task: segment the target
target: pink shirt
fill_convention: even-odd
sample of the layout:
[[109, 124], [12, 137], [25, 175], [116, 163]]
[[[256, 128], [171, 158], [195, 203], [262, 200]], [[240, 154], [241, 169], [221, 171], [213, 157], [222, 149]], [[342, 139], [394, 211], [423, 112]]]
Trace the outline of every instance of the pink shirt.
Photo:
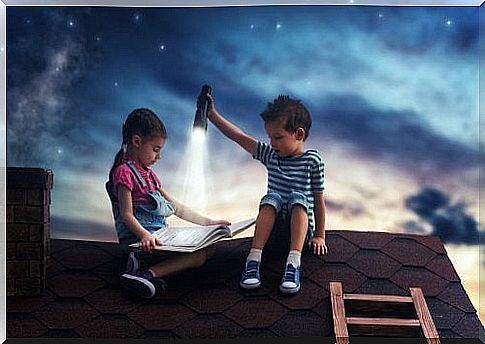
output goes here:
[[145, 181], [147, 186], [143, 189], [136, 176], [127, 164], [125, 163], [120, 164], [115, 170], [113, 174], [113, 193], [116, 198], [118, 197], [118, 186], [122, 185], [128, 188], [132, 194], [132, 200], [134, 205], [141, 204], [145, 204], [149, 203], [148, 192], [157, 188], [153, 180], [154, 179], [159, 186], [161, 183], [154, 171], [150, 168], [146, 169], [131, 159], [128, 158], [124, 160], [131, 160]]

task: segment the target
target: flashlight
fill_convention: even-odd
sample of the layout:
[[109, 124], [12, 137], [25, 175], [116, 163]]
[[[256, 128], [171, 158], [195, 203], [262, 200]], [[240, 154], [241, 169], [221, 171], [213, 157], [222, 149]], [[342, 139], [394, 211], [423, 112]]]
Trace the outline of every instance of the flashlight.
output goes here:
[[212, 88], [208, 85], [203, 85], [200, 93], [197, 99], [196, 108], [195, 118], [194, 120], [193, 129], [197, 128], [201, 128], [207, 131], [207, 112], [209, 104], [209, 100], [207, 98], [207, 94], [212, 95]]

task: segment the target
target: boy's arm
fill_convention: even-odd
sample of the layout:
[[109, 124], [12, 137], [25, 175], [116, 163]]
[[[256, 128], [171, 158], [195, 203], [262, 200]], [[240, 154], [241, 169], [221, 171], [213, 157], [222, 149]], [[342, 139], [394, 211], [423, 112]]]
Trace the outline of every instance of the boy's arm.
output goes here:
[[325, 241], [325, 205], [323, 193], [317, 191], [314, 195], [315, 209], [314, 207], [315, 219], [315, 232], [313, 237], [310, 242], [310, 245], [313, 245], [317, 247], [309, 247], [317, 254], [327, 254], [327, 249]]
[[256, 154], [257, 141], [252, 137], [243, 132], [241, 129], [227, 120], [215, 109], [214, 102], [211, 96], [209, 94], [208, 97], [210, 99], [208, 112], [207, 115], [209, 119], [224, 135], [238, 144], [249, 153], [253, 156]]
[[230, 225], [230, 222], [223, 220], [213, 220], [204, 216], [199, 214], [175, 199], [169, 194], [161, 187], [159, 187], [159, 192], [163, 195], [165, 199], [173, 203], [176, 208], [175, 215], [182, 219], [202, 226], [219, 224], [224, 225]]
[[325, 203], [323, 193], [314, 193], [315, 207], [315, 236], [324, 238], [325, 240]]

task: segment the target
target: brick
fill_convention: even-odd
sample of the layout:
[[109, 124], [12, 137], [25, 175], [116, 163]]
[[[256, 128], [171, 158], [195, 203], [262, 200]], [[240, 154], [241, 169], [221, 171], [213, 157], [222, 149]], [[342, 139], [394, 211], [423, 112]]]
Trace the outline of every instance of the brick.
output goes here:
[[50, 207], [48, 205], [44, 205], [43, 208], [43, 212], [42, 223], [46, 223], [50, 222]]
[[30, 277], [41, 277], [45, 275], [45, 273], [42, 273], [43, 263], [42, 265], [41, 261], [32, 260], [30, 261], [29, 262], [29, 273]]
[[6, 281], [6, 288], [7, 296], [14, 296], [15, 294], [15, 279], [8, 278]]
[[15, 188], [13, 189], [7, 189], [6, 197], [7, 199], [7, 204], [11, 205], [18, 204], [25, 204], [25, 190], [23, 189], [19, 189]]
[[43, 240], [44, 238], [44, 234], [45, 226], [41, 225], [29, 225], [29, 241], [34, 242], [39, 242]]
[[15, 206], [15, 222], [28, 223], [41, 223], [43, 222], [42, 209], [41, 207], [31, 206]]
[[7, 230], [7, 242], [29, 241], [29, 229], [28, 225], [24, 224], [19, 224], [11, 223], [6, 226]]
[[46, 192], [42, 189], [28, 189], [27, 192], [27, 204], [30, 205], [43, 205], [44, 196], [44, 192]]
[[17, 246], [17, 256], [18, 258], [29, 259], [40, 259], [41, 257], [42, 246], [40, 244], [34, 243], [18, 243]]
[[7, 260], [11, 260], [16, 258], [16, 249], [17, 251], [16, 243], [7, 243], [6, 250], [6, 252]]
[[24, 295], [26, 296], [41, 295], [43, 291], [42, 282], [40, 278], [20, 278], [16, 280], [16, 286], [15, 291], [16, 295]]
[[9, 223], [13, 223], [15, 219], [14, 216], [14, 206], [7, 205], [6, 210], [6, 222]]
[[53, 186], [53, 175], [52, 171], [39, 168], [27, 168], [11, 167], [7, 167], [7, 179], [6, 183], [8, 189], [15, 188], [34, 188], [51, 189]]
[[28, 277], [29, 275], [29, 266], [28, 261], [21, 261], [17, 260], [15, 261], [7, 261], [7, 277], [12, 278]]

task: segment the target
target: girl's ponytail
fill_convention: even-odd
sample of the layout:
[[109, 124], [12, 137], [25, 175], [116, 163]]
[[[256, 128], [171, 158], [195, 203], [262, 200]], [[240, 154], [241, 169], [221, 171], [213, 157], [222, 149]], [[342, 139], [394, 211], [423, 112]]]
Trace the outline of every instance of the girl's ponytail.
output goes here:
[[109, 172], [109, 182], [113, 181], [112, 180], [112, 176], [116, 168], [121, 164], [123, 160], [124, 150], [122, 147], [115, 156], [113, 164]]

